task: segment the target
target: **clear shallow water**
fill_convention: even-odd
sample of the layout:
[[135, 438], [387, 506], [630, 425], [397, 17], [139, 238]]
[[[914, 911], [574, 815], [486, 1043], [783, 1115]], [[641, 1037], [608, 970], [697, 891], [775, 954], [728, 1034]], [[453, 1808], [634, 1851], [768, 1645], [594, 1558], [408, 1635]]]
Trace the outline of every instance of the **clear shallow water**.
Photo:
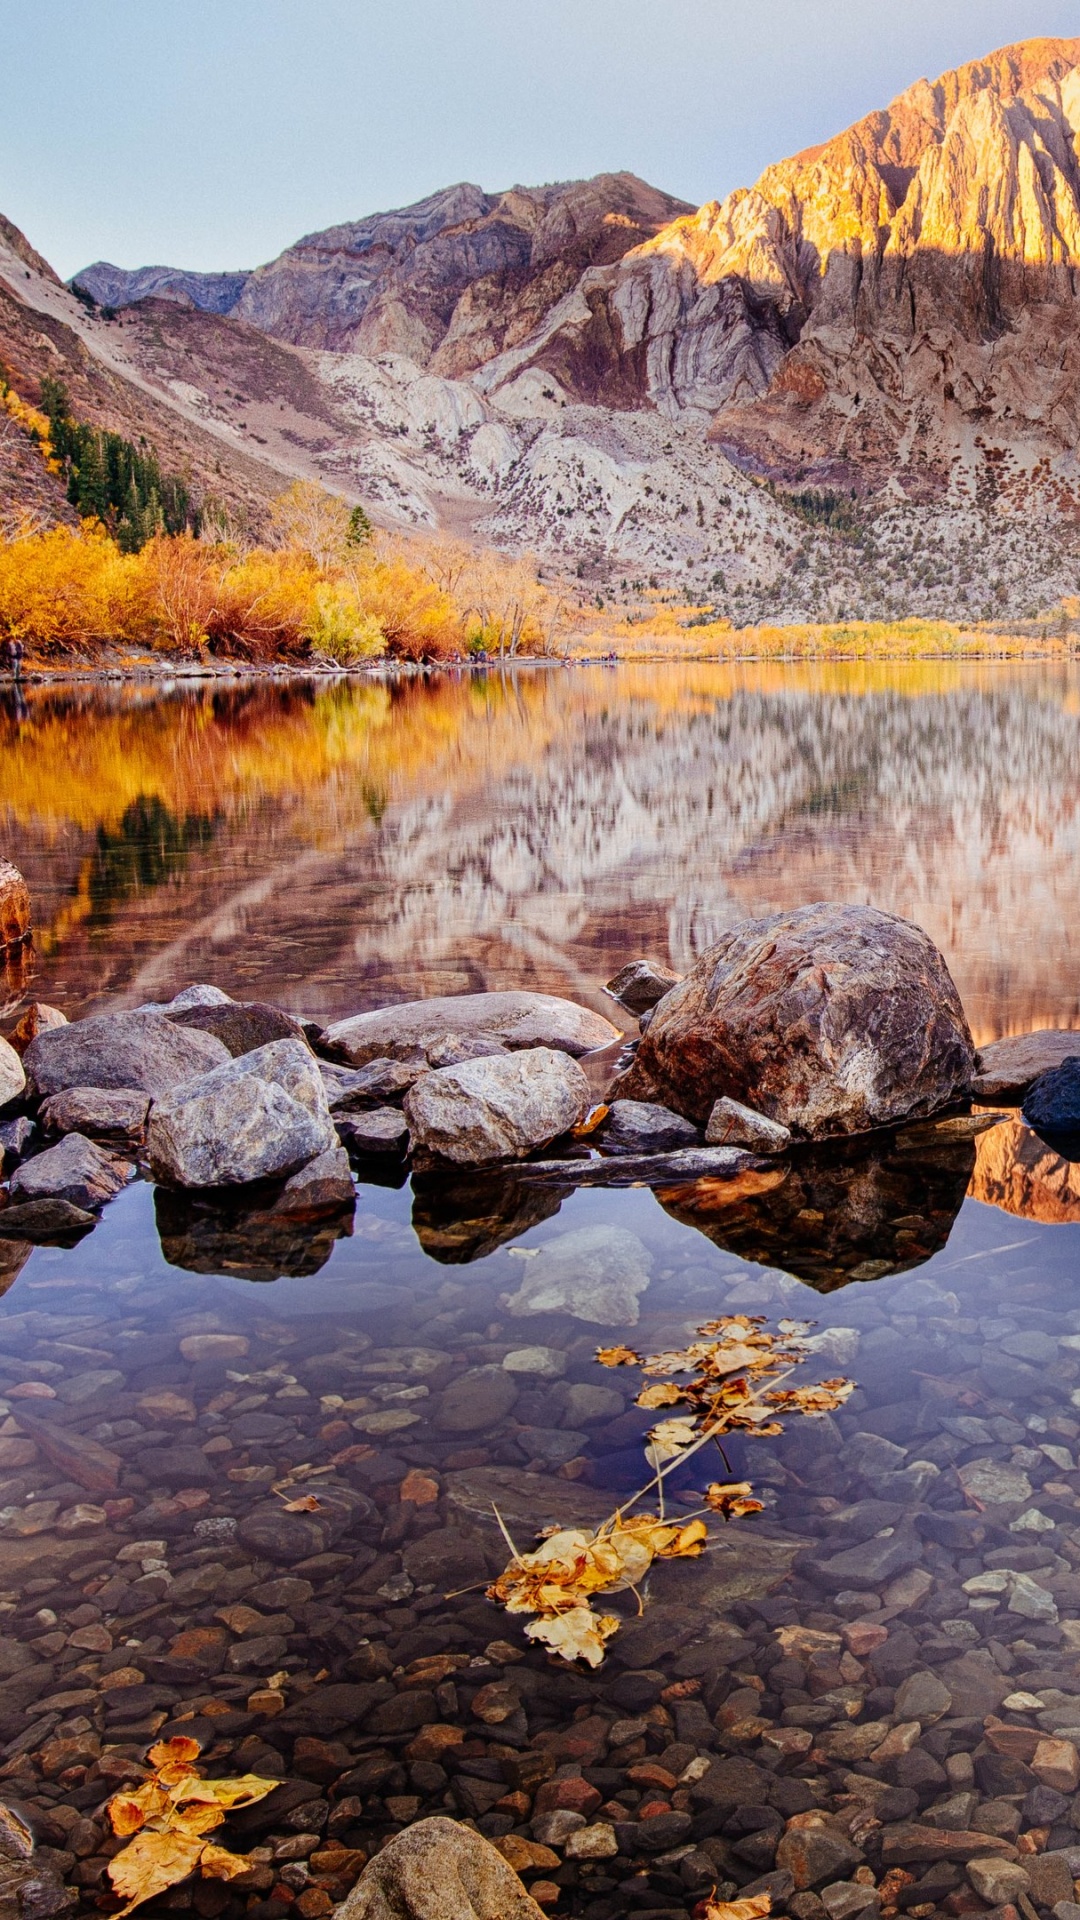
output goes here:
[[[359, 1187], [354, 1219], [288, 1239], [263, 1222], [178, 1206], [136, 1182], [77, 1248], [10, 1252], [0, 1316], [0, 1653], [10, 1674], [0, 1729], [9, 1789], [53, 1821], [47, 1835], [91, 1900], [104, 1867], [96, 1815], [114, 1767], [184, 1715], [226, 1773], [250, 1766], [287, 1775], [293, 1808], [265, 1818], [277, 1858], [250, 1890], [174, 1895], [202, 1912], [281, 1920], [298, 1897], [316, 1920], [388, 1832], [433, 1810], [474, 1818], [492, 1836], [553, 1837], [535, 1798], [509, 1805], [527, 1751], [586, 1774], [589, 1822], [611, 1825], [618, 1853], [532, 1865], [567, 1912], [686, 1911], [713, 1880], [743, 1887], [771, 1867], [785, 1818], [817, 1808], [839, 1829], [875, 1793], [883, 1827], [930, 1811], [973, 1772], [975, 1797], [950, 1822], [1016, 1822], [1055, 1854], [1080, 1846], [1080, 1819], [980, 1753], [986, 1711], [1042, 1731], [1080, 1725], [1080, 1512], [1080, 1179], [1016, 1123], [966, 1141], [831, 1162], [746, 1192], [542, 1191], [516, 1181]], [[870, 900], [918, 918], [944, 947], [980, 1036], [1080, 1020], [1075, 952], [1077, 685], [1058, 669], [745, 670], [579, 672], [476, 684], [42, 699], [0, 734], [7, 846], [32, 880], [41, 931], [33, 992], [75, 1013], [157, 997], [197, 977], [322, 1018], [416, 993], [525, 983], [588, 998], [621, 961], [643, 951], [682, 967], [734, 917], [824, 895]], [[521, 1539], [550, 1521], [597, 1520], [641, 1481], [637, 1376], [595, 1366], [598, 1343], [664, 1348], [724, 1311], [813, 1318], [825, 1340], [816, 1372], [859, 1382], [843, 1412], [728, 1453], [768, 1502], [761, 1519], [734, 1524], [704, 1562], [658, 1568], [640, 1621], [631, 1609], [598, 1676], [552, 1670], [481, 1593], [502, 1560], [491, 1498]], [[923, 1670], [940, 1676], [950, 1703], [906, 1755], [871, 1761], [891, 1719], [918, 1720], [896, 1691]], [[320, 1514], [287, 1517], [273, 1487], [298, 1468], [323, 1467]], [[410, 1752], [417, 1728], [436, 1722], [467, 1733], [448, 1765]], [[681, 1777], [698, 1755], [744, 1769], [716, 1791]], [[408, 1665], [446, 1652], [461, 1664], [424, 1686]], [[882, 1839], [855, 1822], [858, 1852], [880, 1873]], [[1000, 1593], [966, 1594], [963, 1581], [1006, 1568]], [[513, 1687], [491, 1721], [478, 1687]], [[814, 1744], [781, 1752], [780, 1728], [810, 1731]], [[629, 1777], [649, 1757], [673, 1784]], [[944, 1903], [945, 1882], [924, 1887], [915, 1904]], [[1043, 1705], [1004, 1708], [1017, 1687]], [[284, 1712], [259, 1701], [275, 1677]]]

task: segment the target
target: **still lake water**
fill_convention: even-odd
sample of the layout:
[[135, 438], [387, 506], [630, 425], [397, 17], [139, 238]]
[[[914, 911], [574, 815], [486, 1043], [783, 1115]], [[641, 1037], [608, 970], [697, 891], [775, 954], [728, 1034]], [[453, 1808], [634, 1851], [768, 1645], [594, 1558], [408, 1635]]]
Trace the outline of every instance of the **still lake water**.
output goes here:
[[[0, 1244], [0, 1419], [0, 1744], [10, 1789], [51, 1816], [51, 1841], [91, 1902], [105, 1867], [92, 1821], [113, 1767], [183, 1715], [225, 1770], [285, 1773], [293, 1808], [263, 1823], [283, 1867], [252, 1891], [170, 1895], [202, 1913], [316, 1920], [390, 1831], [447, 1809], [496, 1837], [557, 1838], [552, 1859], [524, 1874], [558, 1886], [557, 1913], [686, 1912], [714, 1880], [742, 1887], [770, 1868], [785, 1817], [823, 1808], [877, 1870], [881, 1844], [851, 1810], [896, 1823], [971, 1787], [948, 1824], [1031, 1829], [1080, 1872], [1080, 1805], [1025, 1802], [1031, 1779], [983, 1764], [983, 1714], [1044, 1730], [1080, 1728], [1080, 1175], [1013, 1120], [970, 1142], [900, 1141], [745, 1191], [549, 1191], [491, 1177], [447, 1186], [362, 1177], [354, 1218], [286, 1238], [270, 1219], [209, 1214], [134, 1183], [75, 1249]], [[639, 953], [683, 970], [736, 919], [825, 897], [874, 903], [920, 922], [947, 955], [979, 1042], [1044, 1025], [1080, 1027], [1080, 675], [1068, 667], [912, 666], [598, 668], [361, 684], [32, 692], [0, 713], [0, 843], [30, 880], [38, 930], [33, 968], [4, 979], [9, 1012], [30, 994], [76, 1015], [163, 999], [195, 979], [320, 1020], [422, 994], [520, 986], [566, 994], [612, 1015], [601, 982]], [[545, 1522], [599, 1519], [640, 1477], [639, 1376], [596, 1367], [596, 1344], [665, 1348], [724, 1311], [813, 1318], [823, 1336], [818, 1374], [849, 1373], [859, 1388], [841, 1414], [729, 1452], [768, 1503], [702, 1562], [663, 1566], [599, 1675], [552, 1670], [477, 1588], [501, 1562], [491, 1498], [523, 1540]], [[595, 1785], [618, 1850], [577, 1859], [529, 1802], [505, 1803], [535, 1742]], [[896, 1690], [929, 1669], [951, 1696], [908, 1753], [871, 1762], [891, 1719], [919, 1720]], [[272, 1488], [296, 1468], [327, 1465], [319, 1514], [284, 1518]], [[735, 1803], [693, 1775], [696, 1755], [741, 1765]], [[463, 1726], [460, 1749], [409, 1752], [420, 1725]], [[964, 1879], [955, 1864], [905, 1899], [930, 1908]], [[492, 1680], [514, 1689], [489, 1721], [469, 1703]], [[443, 1652], [458, 1658], [440, 1679], [400, 1670]], [[676, 1784], [628, 1779], [647, 1754]], [[875, 1623], [876, 1636], [841, 1638], [851, 1619]], [[1019, 1688], [1040, 1704], [1003, 1709]], [[18, 1426], [20, 1405], [50, 1429]]]

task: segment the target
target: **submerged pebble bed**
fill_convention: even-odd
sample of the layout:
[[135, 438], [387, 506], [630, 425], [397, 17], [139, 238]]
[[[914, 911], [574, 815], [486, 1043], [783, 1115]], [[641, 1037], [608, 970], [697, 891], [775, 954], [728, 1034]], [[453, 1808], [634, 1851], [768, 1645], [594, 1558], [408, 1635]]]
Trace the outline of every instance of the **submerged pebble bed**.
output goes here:
[[[189, 1881], [145, 1909], [266, 1920], [326, 1914], [387, 1837], [425, 1814], [448, 1812], [495, 1840], [544, 1905], [567, 1915], [689, 1914], [704, 1895], [764, 1891], [800, 1920], [894, 1910], [980, 1912], [1019, 1898], [1042, 1912], [1073, 1898], [1080, 1857], [1080, 1313], [1071, 1228], [1045, 1228], [966, 1202], [948, 1245], [922, 1268], [818, 1297], [790, 1275], [740, 1261], [669, 1218], [645, 1190], [583, 1195], [468, 1266], [438, 1264], [417, 1246], [404, 1193], [362, 1186], [354, 1228], [319, 1275], [264, 1284], [166, 1266], [154, 1230], [149, 1188], [137, 1182], [82, 1247], [35, 1251], [0, 1306], [0, 1793], [30, 1819], [69, 1905], [110, 1906], [105, 1799], [141, 1771], [152, 1739], [191, 1733], [211, 1774], [268, 1773], [283, 1784], [222, 1831], [256, 1862], [240, 1882]], [[593, 1674], [547, 1658], [482, 1592], [507, 1559], [491, 1500], [523, 1547], [543, 1523], [596, 1523], [642, 1480], [638, 1373], [597, 1367], [593, 1351], [615, 1335], [643, 1350], [678, 1342], [711, 1315], [742, 1311], [818, 1318], [820, 1375], [849, 1374], [859, 1389], [838, 1414], [794, 1422], [781, 1439], [727, 1443], [731, 1464], [767, 1502], [763, 1515], [732, 1523], [706, 1558], [655, 1567], [640, 1618], [629, 1595], [605, 1666]], [[314, 1490], [319, 1509], [288, 1513], [285, 1500]]]

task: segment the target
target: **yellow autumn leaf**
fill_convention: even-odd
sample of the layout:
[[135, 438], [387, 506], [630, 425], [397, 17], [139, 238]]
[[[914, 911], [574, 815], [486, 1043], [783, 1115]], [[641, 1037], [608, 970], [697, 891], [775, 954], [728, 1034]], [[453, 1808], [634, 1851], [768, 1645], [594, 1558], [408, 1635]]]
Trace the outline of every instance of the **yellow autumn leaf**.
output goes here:
[[225, 1817], [225, 1809], [212, 1801], [194, 1800], [188, 1804], [177, 1806], [167, 1824], [167, 1831], [193, 1836], [203, 1835], [222, 1824]]
[[583, 1121], [571, 1129], [571, 1137], [578, 1138], [585, 1138], [592, 1134], [608, 1116], [610, 1109], [608, 1105], [602, 1103], [595, 1106], [588, 1112]]
[[595, 1360], [606, 1367], [641, 1364], [641, 1356], [626, 1346], [619, 1345], [610, 1347], [597, 1349], [595, 1353]]
[[602, 1663], [606, 1652], [605, 1642], [620, 1627], [618, 1617], [610, 1615], [596, 1616], [588, 1607], [581, 1607], [553, 1618], [542, 1618], [532, 1621], [525, 1629], [526, 1636], [543, 1644], [566, 1660], [582, 1659], [595, 1668]]
[[165, 1768], [184, 1764], [189, 1770], [197, 1759], [201, 1749], [200, 1742], [190, 1737], [176, 1736], [166, 1741], [157, 1743], [149, 1749], [147, 1757], [151, 1766], [159, 1773]]
[[[119, 1793], [109, 1803], [108, 1810], [111, 1824], [115, 1834], [120, 1837], [128, 1837], [136, 1833], [145, 1825], [147, 1818], [147, 1808], [141, 1799], [133, 1794]], [[167, 1804], [162, 1794], [162, 1805]]]
[[691, 1445], [697, 1436], [696, 1422], [693, 1417], [679, 1417], [660, 1422], [647, 1433], [649, 1444], [647, 1455], [658, 1464], [666, 1460], [675, 1458], [682, 1450]]
[[322, 1504], [316, 1495], [308, 1494], [291, 1499], [283, 1499], [283, 1511], [288, 1513], [317, 1512], [322, 1511]]
[[723, 1515], [725, 1519], [742, 1516], [750, 1513], [763, 1511], [763, 1503], [752, 1496], [752, 1484], [746, 1481], [737, 1483], [711, 1483], [703, 1495], [704, 1503], [712, 1510]]
[[141, 1903], [165, 1891], [188, 1876], [195, 1869], [205, 1844], [201, 1837], [171, 1832], [142, 1832], [109, 1863], [108, 1872], [114, 1890], [126, 1903], [120, 1914], [125, 1915]]
[[183, 1803], [203, 1802], [227, 1809], [253, 1804], [263, 1798], [281, 1783], [277, 1780], [251, 1774], [213, 1781], [196, 1777], [182, 1789]]
[[702, 1920], [761, 1920], [771, 1913], [771, 1896], [767, 1893], [730, 1902], [719, 1902], [709, 1899], [704, 1906]]
[[234, 1878], [248, 1870], [252, 1863], [247, 1856], [234, 1854], [216, 1844], [208, 1843], [203, 1848], [199, 1858], [199, 1865], [202, 1873], [212, 1878], [227, 1880]]
[[685, 1400], [686, 1392], [674, 1383], [665, 1383], [644, 1388], [636, 1397], [635, 1405], [647, 1409], [654, 1409], [677, 1404]]

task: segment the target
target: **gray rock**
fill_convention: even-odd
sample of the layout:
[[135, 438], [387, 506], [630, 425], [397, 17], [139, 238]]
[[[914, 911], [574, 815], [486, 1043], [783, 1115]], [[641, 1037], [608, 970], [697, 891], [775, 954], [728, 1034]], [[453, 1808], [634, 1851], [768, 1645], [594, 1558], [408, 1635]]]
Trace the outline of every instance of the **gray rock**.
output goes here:
[[167, 1016], [173, 1023], [188, 1029], [211, 1034], [221, 1040], [231, 1056], [238, 1057], [281, 1039], [295, 1039], [307, 1046], [302, 1025], [293, 1015], [263, 1003], [243, 1003], [226, 1001], [209, 1004], [196, 1004], [170, 1010]]
[[976, 1893], [993, 1908], [1015, 1902], [1020, 1895], [1029, 1893], [1031, 1884], [1026, 1870], [1017, 1862], [1002, 1860], [992, 1856], [968, 1860], [966, 1869], [969, 1880]]
[[557, 1467], [583, 1454], [587, 1444], [587, 1435], [581, 1430], [524, 1425], [515, 1428], [513, 1437], [527, 1457], [529, 1463], [540, 1463], [548, 1467]]
[[96, 1215], [63, 1199], [49, 1198], [29, 1201], [0, 1210], [0, 1237], [38, 1244], [45, 1244], [79, 1234], [96, 1224]]
[[582, 1119], [590, 1104], [590, 1089], [582, 1069], [564, 1053], [542, 1045], [506, 1056], [480, 1059], [434, 1071], [418, 1079], [405, 1098], [405, 1113], [414, 1144], [436, 1157], [462, 1165], [485, 1165], [518, 1158], [564, 1134]]
[[336, 1920], [543, 1920], [542, 1911], [497, 1849], [476, 1831], [440, 1816], [420, 1820], [391, 1838], [368, 1864], [337, 1913]]
[[699, 1130], [690, 1122], [667, 1108], [654, 1103], [629, 1100], [616, 1100], [611, 1106], [601, 1137], [604, 1149], [624, 1152], [649, 1153], [694, 1146], [700, 1142]]
[[856, 1133], [931, 1115], [965, 1094], [974, 1072], [974, 1048], [958, 993], [940, 953], [919, 927], [869, 907], [825, 902], [740, 923], [715, 944], [660, 1004], [640, 1042], [634, 1064], [613, 1089], [617, 1097], [659, 1100], [703, 1124], [718, 1099], [726, 1095], [810, 1138]]
[[11, 1179], [10, 1190], [13, 1201], [22, 1202], [58, 1198], [89, 1213], [97, 1211], [119, 1192], [135, 1172], [132, 1164], [104, 1152], [95, 1143], [78, 1133], [70, 1133], [57, 1145], [22, 1163]]
[[1044, 1074], [1060, 1066], [1065, 1059], [1080, 1052], [1080, 1035], [1073, 1030], [1038, 1030], [1027, 1035], [1013, 1036], [990, 1044], [978, 1050], [971, 1092], [979, 1101], [1015, 1100], [1018, 1105], [1033, 1083]]
[[538, 1313], [567, 1313], [590, 1324], [635, 1326], [639, 1317], [639, 1296], [648, 1287], [653, 1258], [639, 1237], [626, 1228], [597, 1224], [561, 1234], [544, 1243], [537, 1258], [529, 1261], [518, 1291], [504, 1302], [508, 1312], [515, 1317]]
[[566, 1372], [567, 1356], [563, 1350], [546, 1346], [538, 1345], [517, 1349], [505, 1355], [502, 1364], [506, 1371], [550, 1379], [559, 1378]]
[[[917, 1721], [924, 1727], [933, 1724], [949, 1712], [952, 1704], [951, 1694], [936, 1674], [925, 1670], [913, 1674], [903, 1681], [896, 1693], [894, 1705], [894, 1718], [901, 1723]], [[965, 1825], [965, 1820], [956, 1824]]]
[[648, 1012], [679, 982], [681, 977], [668, 968], [647, 959], [639, 959], [624, 966], [606, 985], [605, 991], [630, 1012], [639, 1015]]
[[417, 1048], [414, 1060], [374, 1059], [361, 1068], [352, 1069], [321, 1060], [320, 1069], [326, 1082], [330, 1108], [334, 1114], [364, 1111], [400, 1099], [429, 1065], [425, 1055]]
[[614, 1388], [596, 1384], [577, 1382], [559, 1390], [557, 1397], [564, 1425], [569, 1427], [588, 1426], [608, 1421], [621, 1415], [626, 1405], [623, 1395]]
[[448, 1034], [493, 1040], [511, 1049], [547, 1047], [576, 1056], [620, 1038], [618, 1030], [600, 1015], [555, 996], [516, 991], [436, 997], [375, 1010], [338, 1022], [327, 1029], [326, 1042], [356, 1068], [379, 1057], [406, 1057], [418, 1046], [426, 1052], [429, 1043], [442, 1042]]
[[[530, 1162], [527, 1178], [583, 1186], [613, 1186], [643, 1183], [653, 1186], [690, 1183], [705, 1178], [725, 1179], [763, 1166], [762, 1160], [739, 1148], [699, 1146], [662, 1153], [640, 1154], [627, 1152], [593, 1159], [556, 1159]], [[784, 1178], [787, 1169], [779, 1169], [776, 1178]]]
[[230, 1004], [230, 997], [222, 989], [207, 983], [194, 983], [180, 991], [167, 1002], [156, 1002], [144, 1003], [135, 1011], [170, 1014], [196, 1007], [213, 1006], [222, 1006]]
[[901, 1526], [881, 1537], [877, 1536], [827, 1559], [809, 1558], [805, 1570], [816, 1585], [835, 1592], [842, 1589], [875, 1587], [918, 1564], [922, 1558], [922, 1546], [916, 1534], [909, 1528]]
[[705, 1132], [707, 1144], [741, 1146], [755, 1152], [774, 1154], [783, 1152], [790, 1144], [792, 1135], [789, 1128], [724, 1095], [716, 1101], [709, 1115]]
[[380, 1107], [365, 1111], [342, 1113], [340, 1108], [332, 1108], [332, 1116], [340, 1139], [348, 1150], [358, 1155], [402, 1154], [407, 1151], [409, 1140], [409, 1127], [400, 1109], [395, 1107]]
[[315, 1481], [312, 1488], [321, 1504], [316, 1512], [288, 1513], [280, 1501], [260, 1503], [243, 1516], [238, 1527], [238, 1539], [256, 1553], [280, 1564], [295, 1564], [330, 1549], [350, 1528], [370, 1518], [374, 1512], [372, 1502], [363, 1494], [338, 1486]]
[[856, 1920], [856, 1916], [878, 1912], [880, 1905], [880, 1897], [876, 1888], [851, 1881], [838, 1881], [822, 1888], [819, 1896], [830, 1920]]
[[44, 1098], [71, 1088], [99, 1087], [142, 1091], [158, 1099], [184, 1081], [203, 1074], [229, 1060], [228, 1050], [214, 1036], [185, 1030], [156, 1013], [133, 1012], [98, 1016], [37, 1034], [23, 1057], [28, 1079], [35, 1092]]
[[52, 1096], [44, 1102], [39, 1115], [40, 1124], [47, 1133], [63, 1134], [80, 1133], [90, 1137], [127, 1143], [140, 1140], [145, 1126], [151, 1099], [146, 1093], [135, 1090], [77, 1087]]
[[307, 1045], [289, 1038], [269, 1044], [187, 1082], [153, 1105], [148, 1130], [148, 1156], [154, 1177], [183, 1187], [202, 1188], [239, 1184], [288, 1174], [339, 1144], [326, 1101], [325, 1085]]
[[27, 1150], [36, 1137], [37, 1130], [34, 1121], [25, 1115], [21, 1115], [0, 1125], [0, 1154], [4, 1157], [0, 1161], [0, 1165], [16, 1163], [25, 1156]]
[[518, 1396], [518, 1389], [513, 1377], [500, 1366], [491, 1365], [467, 1370], [451, 1382], [442, 1395], [434, 1419], [434, 1424], [440, 1431], [456, 1433], [480, 1432], [496, 1424], [513, 1408]]
[[22, 1096], [26, 1085], [26, 1076], [23, 1063], [18, 1054], [7, 1040], [0, 1038], [0, 1110]]
[[272, 1215], [298, 1220], [315, 1219], [331, 1213], [337, 1213], [355, 1204], [355, 1188], [347, 1154], [343, 1148], [333, 1148], [319, 1154], [289, 1178], [277, 1199], [268, 1211]]

